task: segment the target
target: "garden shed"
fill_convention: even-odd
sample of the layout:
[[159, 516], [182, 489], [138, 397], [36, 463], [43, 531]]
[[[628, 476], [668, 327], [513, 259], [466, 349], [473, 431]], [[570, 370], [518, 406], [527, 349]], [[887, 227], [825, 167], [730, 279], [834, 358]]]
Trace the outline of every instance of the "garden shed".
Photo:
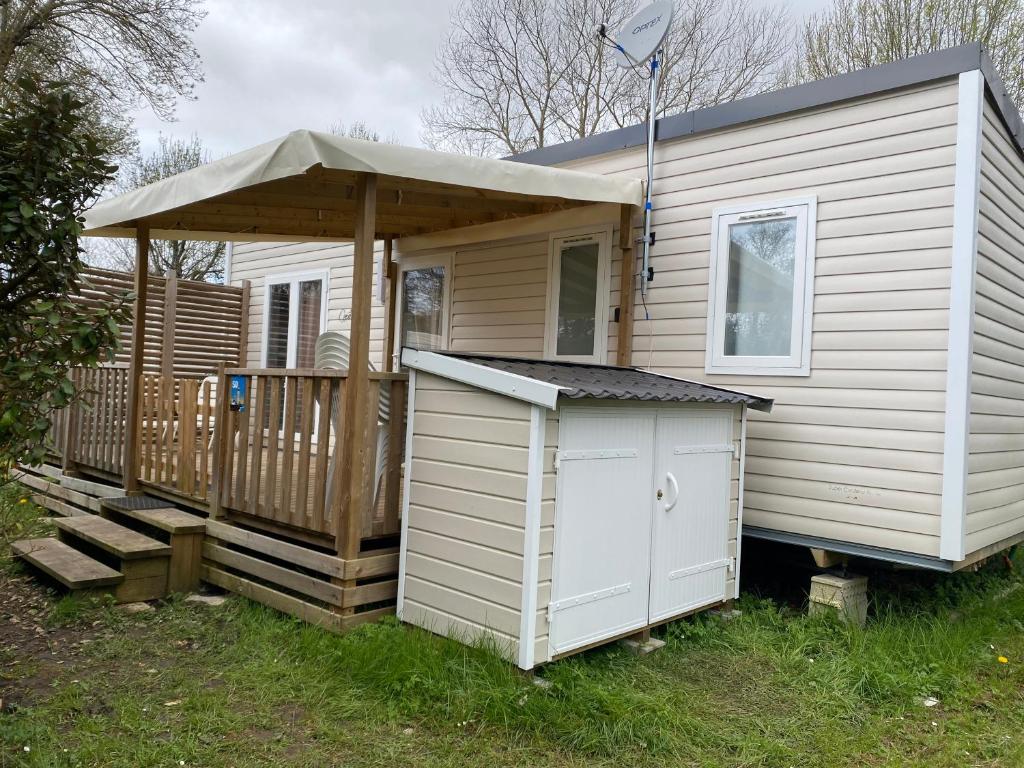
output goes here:
[[486, 637], [524, 669], [734, 598], [737, 586], [743, 454], [747, 408], [770, 410], [771, 400], [632, 368], [405, 349], [401, 361], [411, 370], [397, 613], [402, 620], [462, 640]]

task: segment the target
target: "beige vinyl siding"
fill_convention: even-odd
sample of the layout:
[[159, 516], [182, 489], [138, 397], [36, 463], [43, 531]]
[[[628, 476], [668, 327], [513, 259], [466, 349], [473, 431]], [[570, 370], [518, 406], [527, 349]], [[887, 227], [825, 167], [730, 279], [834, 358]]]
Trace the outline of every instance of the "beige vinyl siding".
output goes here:
[[967, 554], [1024, 532], [1024, 164], [991, 105], [985, 104], [982, 134], [982, 163], [972, 368], [966, 542]]
[[[248, 364], [252, 367], [260, 367], [263, 361], [263, 331], [267, 276], [323, 270], [330, 270], [328, 293], [327, 330], [340, 331], [348, 335], [350, 331], [349, 320], [341, 321], [341, 314], [352, 307], [352, 245], [335, 243], [271, 243], [235, 243], [233, 247], [231, 285], [241, 285], [243, 280], [251, 280], [248, 346]], [[371, 326], [370, 360], [379, 371], [381, 365], [384, 322], [383, 307], [376, 297], [377, 274], [375, 265]], [[382, 246], [379, 242], [376, 249], [381, 252]]]
[[[774, 397], [777, 405], [771, 414], [749, 413], [744, 524], [930, 555], [938, 555], [957, 103], [956, 79], [657, 144], [652, 265], [657, 273], [648, 293], [649, 323], [638, 305], [632, 363], [674, 375]], [[806, 377], [711, 375], [704, 373], [712, 210], [719, 206], [813, 195], [818, 199], [811, 375]], [[639, 148], [568, 164], [580, 170], [643, 175], [645, 152]]]
[[543, 357], [546, 296], [548, 268], [548, 238], [544, 236], [539, 239], [461, 248], [455, 251], [453, 272], [450, 347], [454, 351], [470, 352], [477, 351], [528, 357]]
[[[523, 553], [531, 405], [422, 372], [417, 375], [408, 515], [408, 529], [403, 620], [442, 634], [471, 640], [486, 635], [513, 661], [517, 656], [522, 598]], [[550, 547], [550, 537], [542, 537], [542, 547]]]
[[[461, 352], [478, 352], [519, 357], [543, 358], [544, 354], [550, 255], [550, 236], [565, 230], [553, 230], [547, 234], [458, 246], [448, 250], [454, 254], [449, 350]], [[621, 259], [617, 227], [612, 229], [610, 246], [612, 283], [608, 300], [611, 310], [618, 306], [618, 287]], [[607, 361], [615, 362], [616, 326], [609, 311], [608, 346]], [[605, 224], [579, 228], [570, 226], [571, 231], [598, 231], [612, 227], [613, 221]]]

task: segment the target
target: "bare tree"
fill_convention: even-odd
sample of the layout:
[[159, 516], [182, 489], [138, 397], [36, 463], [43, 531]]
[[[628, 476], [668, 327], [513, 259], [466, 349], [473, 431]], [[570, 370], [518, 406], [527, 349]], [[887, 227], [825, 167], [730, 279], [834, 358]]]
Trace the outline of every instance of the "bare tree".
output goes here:
[[798, 75], [802, 79], [817, 79], [971, 42], [979, 42], [986, 46], [1011, 96], [1018, 105], [1024, 105], [1024, 5], [1018, 0], [835, 0], [835, 4], [828, 10], [808, 18], [803, 25]]
[[388, 144], [398, 144], [398, 137], [393, 133], [382, 139], [380, 133], [376, 130], [370, 127], [363, 121], [355, 121], [350, 126], [342, 122], [332, 123], [329, 127], [327, 131], [335, 135], [358, 139], [375, 142], [382, 142]]
[[45, 81], [71, 83], [94, 112], [94, 118], [107, 128], [107, 136], [121, 150], [130, 139], [131, 126], [125, 116], [129, 109], [144, 102], [159, 115], [169, 119], [178, 97], [191, 97], [195, 84], [202, 80], [201, 63], [190, 36], [204, 16], [199, 0], [0, 0], [0, 99], [8, 95], [20, 76], [31, 75]]
[[[119, 169], [117, 185], [119, 192], [127, 192], [197, 167], [210, 161], [210, 157], [198, 136], [194, 135], [185, 140], [160, 135], [157, 150], [147, 156], [137, 152]], [[150, 252], [150, 272], [159, 276], [171, 269], [181, 279], [220, 282], [223, 278], [225, 247], [223, 242], [172, 240], [152, 240]], [[134, 243], [124, 238], [98, 242], [92, 239], [88, 244], [89, 256], [87, 260], [94, 265], [123, 270], [133, 270], [135, 261]]]
[[[424, 143], [436, 148], [491, 155], [514, 153], [587, 136], [602, 131], [640, 122], [647, 118], [646, 72], [619, 69], [613, 61], [611, 48], [595, 39], [594, 27], [601, 21], [615, 29], [638, 8], [639, 0], [464, 0], [452, 13], [452, 30], [438, 54], [433, 75], [444, 93], [440, 103], [423, 111]], [[750, 0], [677, 0], [675, 21], [665, 44], [659, 115], [689, 110], [777, 88], [785, 73], [792, 44], [788, 12], [782, 7], [765, 6]]]

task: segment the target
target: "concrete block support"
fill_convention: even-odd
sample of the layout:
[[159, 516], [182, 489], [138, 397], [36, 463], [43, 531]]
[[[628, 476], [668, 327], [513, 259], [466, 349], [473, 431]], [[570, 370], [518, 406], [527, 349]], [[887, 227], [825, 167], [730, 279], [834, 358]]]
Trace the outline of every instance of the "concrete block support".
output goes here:
[[812, 577], [810, 594], [809, 613], [813, 615], [829, 611], [834, 611], [845, 620], [863, 627], [866, 623], [868, 603], [866, 577], [850, 576], [844, 577], [832, 574], [821, 574]]

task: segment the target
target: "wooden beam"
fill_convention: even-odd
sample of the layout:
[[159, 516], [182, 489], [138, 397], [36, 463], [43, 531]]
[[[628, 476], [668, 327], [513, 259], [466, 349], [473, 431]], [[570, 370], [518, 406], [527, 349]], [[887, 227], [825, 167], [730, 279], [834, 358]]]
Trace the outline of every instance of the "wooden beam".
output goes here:
[[164, 315], [162, 333], [161, 362], [161, 375], [171, 378], [174, 374], [174, 345], [176, 326], [177, 298], [177, 274], [172, 270], [167, 270], [165, 277]]
[[143, 372], [148, 280], [150, 237], [148, 224], [139, 222], [136, 227], [136, 252], [134, 286], [135, 295], [128, 380], [128, 402], [125, 437], [122, 485], [127, 493], [139, 493], [138, 479], [141, 442], [141, 385]]
[[394, 370], [394, 355], [397, 290], [397, 265], [393, 260], [393, 238], [387, 236], [384, 240], [384, 253], [382, 263], [383, 278], [386, 279], [386, 286], [384, 320], [384, 338], [382, 368], [383, 372], [390, 372]]
[[636, 262], [632, 222], [633, 206], [625, 204], [621, 207], [620, 219], [619, 246], [622, 257], [622, 264], [620, 280], [620, 299], [617, 344], [616, 364], [622, 366], [632, 365], [632, 354], [634, 323]]
[[377, 174], [359, 174], [356, 183], [356, 217], [353, 263], [352, 309], [350, 339], [349, 373], [344, 408], [342, 437], [339, 444], [343, 461], [341, 474], [342, 492], [333, 497], [341, 502], [341, 509], [335, 511], [337, 552], [344, 559], [355, 559], [360, 550], [363, 510], [372, 502], [367, 496], [368, 487], [364, 480], [365, 474], [369, 470], [371, 452], [367, 443], [369, 419], [369, 343], [372, 295], [377, 181]]

